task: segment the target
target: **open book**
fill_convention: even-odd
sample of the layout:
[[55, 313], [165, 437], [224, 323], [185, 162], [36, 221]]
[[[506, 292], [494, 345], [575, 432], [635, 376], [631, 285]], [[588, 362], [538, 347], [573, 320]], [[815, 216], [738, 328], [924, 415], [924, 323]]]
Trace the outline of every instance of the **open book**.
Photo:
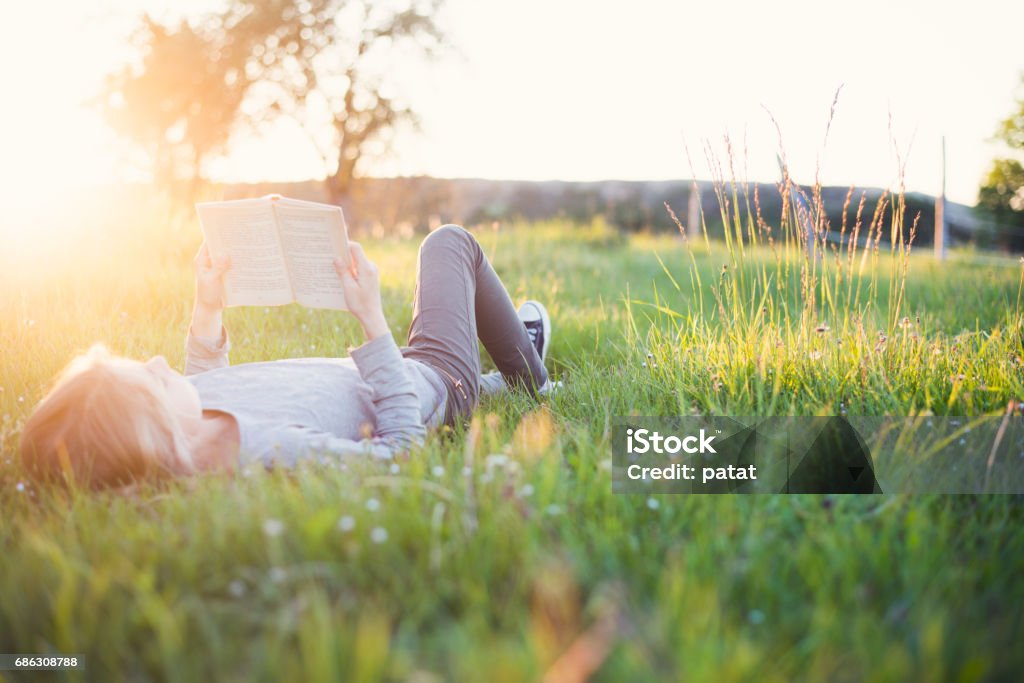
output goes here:
[[226, 306], [275, 306], [296, 302], [311, 308], [347, 309], [341, 282], [333, 266], [333, 259], [338, 256], [348, 265], [350, 258], [345, 220], [340, 207], [270, 195], [261, 198], [198, 203], [196, 207], [210, 254], [214, 258], [231, 258], [231, 268], [225, 277]]

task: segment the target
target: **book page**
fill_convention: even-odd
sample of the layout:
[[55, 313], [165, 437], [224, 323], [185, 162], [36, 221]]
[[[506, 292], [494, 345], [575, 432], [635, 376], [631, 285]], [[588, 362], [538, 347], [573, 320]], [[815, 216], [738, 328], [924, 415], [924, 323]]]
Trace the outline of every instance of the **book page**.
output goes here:
[[286, 200], [274, 202], [282, 246], [285, 257], [295, 300], [306, 307], [347, 310], [342, 285], [333, 264], [334, 257], [341, 257], [346, 264], [349, 260], [349, 250], [343, 214], [339, 207]]
[[232, 266], [225, 277], [226, 306], [273, 306], [291, 303], [294, 299], [278, 235], [273, 204], [267, 200], [240, 200], [196, 204], [202, 228], [212, 258], [229, 257]]

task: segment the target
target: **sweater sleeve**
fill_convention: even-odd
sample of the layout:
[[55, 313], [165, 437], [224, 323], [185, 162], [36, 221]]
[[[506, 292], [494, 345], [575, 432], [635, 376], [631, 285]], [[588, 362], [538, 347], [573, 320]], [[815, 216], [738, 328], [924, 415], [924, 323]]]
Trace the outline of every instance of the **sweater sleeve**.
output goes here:
[[188, 376], [228, 366], [229, 362], [228, 353], [230, 349], [230, 342], [228, 338], [226, 329], [222, 326], [220, 338], [194, 335], [190, 328], [186, 338], [185, 347], [186, 356], [184, 374]]
[[419, 397], [416, 390], [414, 381], [391, 334], [387, 334], [365, 343], [360, 347], [350, 350], [350, 354], [362, 378], [372, 388], [376, 422], [373, 441], [386, 444], [394, 450], [401, 451], [423, 443], [426, 433], [422, 420]]
[[402, 356], [392, 336], [386, 334], [349, 351], [362, 378], [372, 389], [376, 425], [372, 436], [359, 440], [343, 438], [331, 433], [299, 425], [290, 425], [277, 430], [271, 450], [263, 455], [264, 464], [270, 466], [277, 463], [291, 466], [303, 459], [334, 457], [341, 459], [356, 457], [388, 460], [424, 442], [426, 430], [422, 420], [419, 396]]

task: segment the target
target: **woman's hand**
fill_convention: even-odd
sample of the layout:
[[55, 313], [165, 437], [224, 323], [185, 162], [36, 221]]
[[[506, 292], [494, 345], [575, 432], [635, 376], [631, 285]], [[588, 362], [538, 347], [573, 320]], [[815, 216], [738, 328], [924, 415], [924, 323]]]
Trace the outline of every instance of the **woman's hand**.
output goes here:
[[196, 307], [201, 306], [209, 310], [223, 310], [225, 297], [224, 276], [230, 267], [229, 259], [212, 259], [208, 246], [204, 240], [194, 259], [194, 266], [196, 282]]
[[216, 337], [221, 336], [222, 319], [225, 297], [224, 276], [231, 267], [228, 259], [213, 260], [205, 240], [194, 258], [196, 289], [191, 328], [193, 333], [199, 336]]
[[349, 241], [351, 268], [340, 259], [334, 259], [335, 269], [342, 283], [348, 309], [360, 321], [367, 339], [373, 339], [390, 333], [382, 308], [378, 267], [368, 259], [359, 243]]

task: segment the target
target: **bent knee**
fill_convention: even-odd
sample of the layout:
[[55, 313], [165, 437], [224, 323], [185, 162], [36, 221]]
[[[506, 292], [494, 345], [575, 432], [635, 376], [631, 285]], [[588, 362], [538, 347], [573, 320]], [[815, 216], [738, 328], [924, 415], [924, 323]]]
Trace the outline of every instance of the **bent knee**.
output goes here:
[[421, 250], [433, 245], [444, 244], [451, 244], [474, 245], [476, 241], [472, 234], [459, 225], [453, 224], [446, 224], [431, 232], [424, 240], [421, 246]]

